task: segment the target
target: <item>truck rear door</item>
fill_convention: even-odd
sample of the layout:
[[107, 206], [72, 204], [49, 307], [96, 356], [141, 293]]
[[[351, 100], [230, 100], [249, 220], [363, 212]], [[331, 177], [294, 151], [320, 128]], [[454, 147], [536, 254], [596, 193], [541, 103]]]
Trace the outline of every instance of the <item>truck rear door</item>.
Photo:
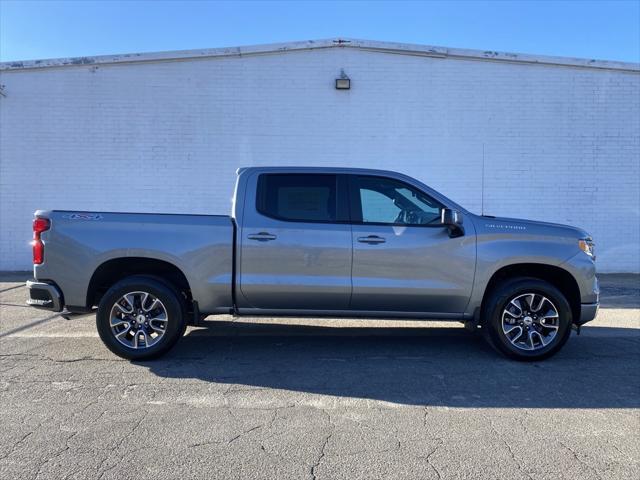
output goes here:
[[240, 289], [236, 299], [239, 309], [296, 310], [346, 310], [349, 306], [351, 287], [352, 236], [348, 217], [346, 193], [346, 177], [342, 175], [305, 173], [256, 173], [247, 179], [244, 210], [238, 234], [239, 262], [238, 276]]

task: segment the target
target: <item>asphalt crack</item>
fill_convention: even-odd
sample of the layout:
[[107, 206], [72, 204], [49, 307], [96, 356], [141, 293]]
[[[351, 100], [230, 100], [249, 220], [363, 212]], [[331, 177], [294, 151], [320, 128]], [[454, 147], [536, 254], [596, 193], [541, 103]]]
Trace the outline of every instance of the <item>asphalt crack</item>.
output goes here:
[[521, 461], [519, 461], [514, 452], [512, 447], [509, 442], [506, 441], [501, 434], [497, 430], [494, 425], [490, 419], [489, 424], [491, 429], [498, 438], [506, 447], [513, 461], [521, 472], [526, 475], [529, 480], [534, 480], [530, 473], [525, 469]]
[[579, 463], [584, 466], [595, 474], [597, 478], [601, 479], [602, 478], [600, 474], [594, 467], [590, 465], [579, 457], [576, 451], [567, 445], [563, 442], [559, 440], [558, 439], [558, 443], [564, 448], [571, 453], [575, 460]]
[[3, 459], [7, 458], [12, 455], [23, 442], [34, 433], [34, 431], [30, 431], [24, 435], [12, 445], [11, 449], [4, 455], [0, 458], [0, 460], [5, 460]]
[[126, 360], [121, 359], [117, 359], [99, 358], [88, 356], [84, 356], [79, 358], [65, 359], [57, 359], [53, 358], [40, 354], [20, 352], [18, 353], [0, 354], [0, 358], [14, 358], [21, 359], [18, 357], [30, 357], [39, 359], [50, 362], [57, 363], [74, 363], [86, 361], [112, 362], [126, 362]]
[[321, 410], [327, 415], [329, 422], [330, 426], [330, 430], [325, 438], [321, 448], [320, 453], [318, 457], [312, 466], [310, 472], [313, 480], [317, 480], [317, 475], [316, 471], [319, 466], [322, 462], [325, 456], [325, 451], [327, 446], [335, 431], [335, 427], [332, 420], [331, 416], [326, 410]]
[[46, 465], [58, 458], [66, 452], [70, 450], [70, 446], [69, 443], [71, 440], [73, 438], [81, 432], [79, 430], [72, 433], [65, 441], [65, 446], [61, 449], [56, 452], [50, 457], [40, 464], [36, 473], [33, 479], [37, 479]]
[[437, 439], [437, 443], [438, 442], [431, 452], [425, 457], [425, 459], [430, 468], [433, 470], [439, 480], [442, 479], [442, 475], [438, 469], [433, 463], [431, 459], [431, 458], [438, 450], [442, 445], [444, 443], [442, 439]]
[[[287, 408], [290, 408], [294, 405], [289, 405], [281, 407], [276, 407], [272, 409], [266, 409], [269, 410], [273, 410], [273, 414], [269, 420], [262, 424], [256, 425], [236, 435], [225, 442], [221, 440], [207, 441], [190, 444], [188, 448], [195, 448], [203, 446], [224, 444], [229, 445], [246, 435], [257, 430], [262, 429], [268, 431], [273, 425], [276, 420], [280, 410]], [[227, 407], [229, 414], [236, 420], [238, 420], [231, 409]], [[260, 444], [260, 449], [266, 452], [266, 449], [263, 444]]]
[[109, 471], [113, 470], [119, 463], [117, 462], [100, 472], [103, 466], [113, 453], [119, 449], [126, 439], [133, 435], [147, 417], [149, 413], [148, 410], [135, 424], [132, 429], [119, 440], [110, 450], [106, 457], [102, 460], [97, 469], [99, 473], [98, 480], [102, 479], [105, 474]]
[[266, 425], [258, 425], [246, 430], [239, 434], [229, 440], [228, 439], [227, 445], [229, 445], [243, 436], [252, 432], [265, 426]]

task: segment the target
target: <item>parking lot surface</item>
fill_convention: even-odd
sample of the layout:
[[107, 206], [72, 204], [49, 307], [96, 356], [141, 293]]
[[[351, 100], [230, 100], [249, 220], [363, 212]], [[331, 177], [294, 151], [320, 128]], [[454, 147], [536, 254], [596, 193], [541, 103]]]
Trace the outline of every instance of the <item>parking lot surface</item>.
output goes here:
[[173, 479], [207, 478], [312, 479], [634, 479], [640, 478], [640, 276], [602, 275], [602, 308], [597, 319], [572, 337], [559, 355], [540, 363], [518, 363], [499, 356], [476, 335], [456, 324], [429, 322], [208, 317], [207, 328], [190, 328], [174, 350], [157, 361], [132, 363], [112, 355], [97, 337], [93, 314], [66, 320], [55, 314], [24, 306], [26, 273], [0, 275], [0, 479], [122, 479], [126, 478]]

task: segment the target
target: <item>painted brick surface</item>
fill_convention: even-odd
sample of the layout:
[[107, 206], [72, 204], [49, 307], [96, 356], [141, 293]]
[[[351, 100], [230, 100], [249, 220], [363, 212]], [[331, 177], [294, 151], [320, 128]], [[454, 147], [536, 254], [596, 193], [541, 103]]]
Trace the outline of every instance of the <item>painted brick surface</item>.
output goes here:
[[[629, 71], [413, 56], [337, 48], [274, 54], [144, 63], [130, 63], [4, 71], [0, 75], [7, 97], [0, 97], [0, 270], [30, 269], [31, 217], [37, 208], [190, 213], [227, 213], [230, 209], [236, 167], [259, 165], [312, 165], [357, 166], [397, 170], [418, 178], [477, 213], [484, 203], [484, 213], [567, 223], [587, 229], [595, 237], [600, 271], [640, 272], [640, 74]], [[351, 91], [336, 91], [332, 84], [343, 68], [352, 80]]]

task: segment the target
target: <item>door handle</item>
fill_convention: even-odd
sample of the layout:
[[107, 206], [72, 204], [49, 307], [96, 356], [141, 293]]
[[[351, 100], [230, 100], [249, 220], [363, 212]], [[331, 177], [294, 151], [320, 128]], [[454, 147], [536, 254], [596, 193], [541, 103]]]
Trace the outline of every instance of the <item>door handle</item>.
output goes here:
[[249, 234], [247, 238], [252, 240], [265, 241], [275, 240], [277, 238], [276, 235], [270, 234], [267, 232], [260, 232], [256, 234]]
[[384, 238], [374, 235], [370, 235], [366, 237], [358, 237], [358, 242], [363, 243], [374, 244], [385, 243], [386, 240]]

